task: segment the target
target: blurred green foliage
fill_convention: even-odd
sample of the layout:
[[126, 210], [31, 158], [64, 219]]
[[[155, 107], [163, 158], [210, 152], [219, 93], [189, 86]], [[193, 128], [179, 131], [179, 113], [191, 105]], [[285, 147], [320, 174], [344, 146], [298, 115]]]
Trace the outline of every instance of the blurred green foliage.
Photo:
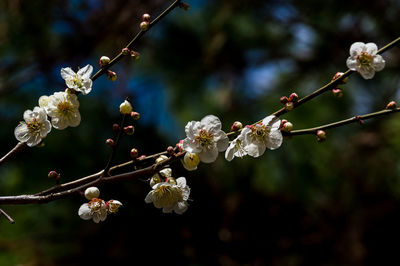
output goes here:
[[[229, 163], [221, 157], [213, 164], [200, 166], [197, 172], [187, 172], [178, 164], [174, 169], [175, 177], [185, 176], [192, 191], [190, 208], [183, 216], [165, 214], [143, 201], [150, 188], [143, 179], [100, 187], [103, 199], [118, 198], [124, 205], [119, 213], [98, 224], [81, 220], [76, 213], [84, 198], [72, 198], [41, 205], [7, 206], [3, 208], [17, 221], [13, 226], [4, 219], [0, 220], [0, 265], [131, 265], [175, 264], [182, 265], [392, 265], [397, 261], [400, 190], [400, 123], [397, 115], [365, 122], [364, 126], [352, 125], [327, 131], [327, 142], [317, 143], [314, 136], [300, 136], [285, 140], [280, 150], [266, 152], [261, 158], [236, 159]], [[138, 62], [124, 60], [114, 68], [119, 78], [113, 84], [103, 77], [95, 81], [93, 93], [80, 97], [82, 121], [81, 126], [61, 131], [53, 130], [47, 138], [45, 147], [28, 149], [0, 167], [0, 195], [33, 194], [54, 184], [46, 176], [50, 170], [60, 171], [63, 183], [95, 172], [105, 167], [109, 152], [103, 141], [113, 135], [111, 125], [119, 121], [118, 106], [126, 96], [131, 96], [135, 110], [141, 113], [134, 135], [123, 140], [116, 162], [129, 161], [129, 150], [135, 146], [143, 155], [159, 152], [183, 138], [186, 123], [212, 113], [221, 118], [225, 131], [237, 120], [250, 124], [280, 108], [279, 98], [292, 92], [304, 96], [329, 81], [337, 71], [344, 71], [350, 45], [355, 41], [374, 42], [380, 47], [398, 37], [398, 18], [400, 14], [400, 2], [396, 0], [369, 1], [263, 0], [190, 0], [191, 11], [175, 10], [141, 40], [136, 49], [142, 54]], [[154, 18], [170, 1], [153, 0], [149, 1], [58, 0], [52, 1], [0, 0], [0, 148], [2, 156], [16, 144], [13, 131], [25, 110], [36, 106], [38, 97], [65, 89], [59, 73], [61, 67], [95, 65], [101, 55], [115, 56], [137, 31], [141, 15], [148, 11]], [[338, 99], [328, 93], [284, 116], [298, 129], [310, 127], [385, 108], [387, 102], [398, 99], [400, 59], [400, 51], [397, 47], [384, 54], [387, 67], [368, 82], [355, 73], [343, 88], [345, 97]]]

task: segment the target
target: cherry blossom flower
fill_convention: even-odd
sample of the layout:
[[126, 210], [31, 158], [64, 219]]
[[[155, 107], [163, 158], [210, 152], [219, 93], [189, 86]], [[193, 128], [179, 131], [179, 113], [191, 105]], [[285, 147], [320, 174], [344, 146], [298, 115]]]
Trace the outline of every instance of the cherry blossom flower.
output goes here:
[[103, 221], [107, 218], [107, 214], [108, 210], [104, 201], [104, 200], [97, 198], [93, 198], [89, 203], [85, 203], [81, 205], [78, 211], [78, 214], [82, 219], [87, 220], [94, 219], [92, 220], [96, 223], [100, 223], [98, 222]]
[[183, 176], [174, 180], [172, 177], [173, 182], [163, 182], [157, 183], [153, 186], [151, 191], [146, 195], [145, 202], [148, 203], [154, 202], [153, 203], [156, 208], [162, 208], [164, 213], [170, 213], [174, 210], [177, 214], [181, 214], [187, 210], [188, 206], [187, 201], [189, 197], [190, 192], [190, 188], [186, 184], [186, 180]]
[[239, 157], [241, 158], [248, 154], [244, 148], [243, 143], [245, 136], [243, 132], [247, 132], [242, 130], [240, 135], [232, 141], [231, 140], [230, 144], [225, 153], [225, 157], [228, 161], [232, 161], [234, 157]]
[[78, 126], [80, 124], [81, 118], [78, 108], [79, 108], [79, 103], [76, 95], [66, 92], [57, 92], [50, 96], [43, 96], [39, 98], [39, 105], [45, 109], [47, 113], [51, 118], [51, 122], [54, 128], [61, 130], [69, 126], [74, 127]]
[[66, 82], [67, 87], [76, 91], [80, 92], [84, 95], [89, 94], [92, 88], [92, 81], [90, 77], [92, 73], [93, 69], [93, 67], [89, 64], [84, 67], [78, 70], [77, 74], [69, 67], [61, 69], [61, 75], [62, 77]]
[[381, 55], [377, 54], [377, 47], [375, 43], [368, 43], [366, 44], [362, 42], [356, 42], [351, 45], [350, 50], [350, 56], [347, 60], [347, 67], [351, 70], [359, 72], [364, 79], [372, 79], [377, 71], [381, 71], [385, 65], [385, 61]]
[[14, 133], [17, 140], [21, 142], [25, 142], [29, 147], [35, 146], [40, 143], [42, 139], [46, 137], [51, 130], [51, 124], [48, 119], [46, 112], [43, 108], [37, 107], [32, 110], [26, 110], [23, 115], [25, 122], [20, 122], [20, 124], [15, 128]]
[[243, 137], [241, 141], [242, 146], [245, 152], [249, 155], [253, 157], [259, 157], [265, 152], [266, 148], [273, 150], [278, 148], [282, 145], [283, 138], [282, 134], [280, 130], [280, 119], [277, 117], [272, 115], [263, 119], [262, 122], [251, 126], [247, 126], [242, 130], [241, 134]]
[[200, 121], [191, 121], [186, 125], [185, 130], [187, 138], [183, 140], [182, 145], [184, 150], [191, 153], [197, 153], [199, 156], [201, 161], [205, 163], [210, 163], [215, 161], [217, 157], [219, 152], [225, 151], [229, 144], [229, 140], [225, 132], [221, 130], [222, 125], [220, 121], [217, 117], [212, 115], [208, 115]]
[[106, 207], [109, 213], [114, 213], [118, 212], [119, 208], [123, 205], [122, 204], [120, 201], [116, 200], [108, 200], [110, 201], [106, 202]]

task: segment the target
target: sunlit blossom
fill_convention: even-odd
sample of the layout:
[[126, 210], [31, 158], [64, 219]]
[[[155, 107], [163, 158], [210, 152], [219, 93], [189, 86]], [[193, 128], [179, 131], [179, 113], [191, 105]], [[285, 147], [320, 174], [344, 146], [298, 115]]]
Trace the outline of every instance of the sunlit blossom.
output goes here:
[[364, 79], [370, 79], [374, 77], [376, 71], [380, 71], [384, 68], [385, 64], [385, 60], [383, 59], [381, 55], [377, 54], [378, 49], [375, 43], [368, 43], [366, 44], [362, 42], [356, 42], [351, 45], [350, 52], [350, 56], [347, 60], [347, 67], [351, 70], [359, 72]]
[[78, 211], [78, 214], [82, 219], [87, 220], [94, 219], [92, 220], [96, 223], [100, 223], [98, 222], [103, 221], [107, 218], [107, 211], [108, 211], [105, 203], [104, 200], [97, 198], [93, 198], [89, 203], [85, 203], [81, 205]]
[[69, 67], [61, 69], [61, 75], [64, 80], [65, 80], [67, 87], [76, 91], [80, 92], [84, 95], [88, 94], [91, 91], [92, 87], [92, 81], [90, 77], [92, 73], [93, 69], [93, 67], [89, 64], [84, 67], [78, 70], [77, 74]]

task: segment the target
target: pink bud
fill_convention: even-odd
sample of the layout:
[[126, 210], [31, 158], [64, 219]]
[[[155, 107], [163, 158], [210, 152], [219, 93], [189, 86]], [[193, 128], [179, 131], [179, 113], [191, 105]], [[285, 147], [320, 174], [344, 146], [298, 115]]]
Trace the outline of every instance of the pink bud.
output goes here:
[[283, 96], [280, 98], [280, 102], [283, 104], [287, 104], [285, 103], [289, 102], [289, 99], [285, 96]]
[[396, 109], [396, 102], [394, 101], [392, 101], [388, 103], [386, 107], [387, 110], [392, 109]]
[[289, 97], [289, 101], [294, 102], [294, 103], [298, 101], [298, 95], [295, 93], [291, 93], [291, 95]]
[[317, 140], [318, 142], [322, 142], [326, 140], [326, 135], [325, 131], [321, 130], [318, 130], [316, 134], [317, 136]]
[[131, 114], [131, 116], [134, 120], [138, 120], [140, 117], [140, 113], [136, 112], [131, 112], [130, 116]]
[[179, 4], [179, 8], [180, 8], [185, 11], [188, 11], [190, 9], [190, 5], [188, 3], [182, 2], [180, 3]]
[[341, 89], [337, 88], [333, 89], [332, 88], [332, 92], [335, 97], [340, 98], [343, 96], [343, 91]]
[[111, 81], [115, 81], [117, 78], [117, 74], [114, 72], [110, 70], [107, 70], [106, 74], [108, 79]]
[[129, 126], [124, 127], [124, 133], [128, 135], [133, 135], [135, 130], [134, 126], [131, 125]]
[[121, 52], [123, 55], [128, 55], [132, 52], [128, 49], [130, 48], [123, 48]]
[[131, 53], [130, 53], [132, 58], [136, 60], [139, 60], [140, 58], [140, 53], [135, 51], [131, 51]]
[[[334, 81], [341, 77], [344, 73], [342, 72], [338, 72], [333, 76], [332, 81]], [[340, 81], [340, 84], [344, 84], [348, 81], [348, 77], [344, 78], [344, 79]]]
[[59, 180], [60, 178], [60, 174], [59, 174], [55, 171], [51, 171], [48, 173], [48, 177], [51, 179], [55, 180]]
[[170, 147], [167, 147], [167, 152], [169, 155], [173, 155], [174, 153], [174, 148], [172, 146], [168, 146]]
[[183, 140], [180, 140], [176, 145], [176, 149], [181, 152], [182, 150], [183, 152], [183, 144], [182, 146]]
[[110, 59], [110, 58], [106, 56], [102, 56], [99, 61], [99, 65], [102, 67], [103, 67], [109, 64], [111, 60]]
[[292, 131], [293, 129], [293, 124], [291, 122], [287, 122], [283, 125], [282, 129], [283, 131], [288, 132]]
[[232, 126], [230, 131], [232, 132], [240, 130], [243, 128], [243, 124], [241, 122], [237, 121], [235, 121]]
[[146, 22], [150, 22], [150, 20], [151, 16], [148, 14], [146, 13], [142, 15], [142, 20]]
[[110, 138], [111, 139], [107, 139], [105, 143], [107, 143], [105, 144], [111, 147], [113, 147], [115, 145], [114, 140]]

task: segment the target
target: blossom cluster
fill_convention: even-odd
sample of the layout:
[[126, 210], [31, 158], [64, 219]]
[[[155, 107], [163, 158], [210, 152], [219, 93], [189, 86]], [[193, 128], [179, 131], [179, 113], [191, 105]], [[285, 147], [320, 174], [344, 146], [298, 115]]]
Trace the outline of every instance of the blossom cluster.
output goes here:
[[85, 190], [85, 197], [90, 201], [81, 205], [78, 211], [78, 214], [82, 219], [87, 220], [93, 219], [94, 222], [97, 223], [106, 219], [108, 214], [112, 213], [116, 213], [122, 205], [121, 201], [115, 200], [110, 200], [106, 202], [99, 198], [100, 192], [97, 187], [90, 187]]
[[[170, 213], [173, 211], [178, 214], [182, 214], [187, 210], [188, 206], [187, 200], [189, 199], [190, 191], [189, 185], [187, 186], [185, 177], [180, 177], [176, 179], [172, 176], [172, 168], [164, 168], [153, 176], [150, 180], [150, 185], [152, 189], [145, 198], [145, 203], [153, 203], [156, 208], [162, 208], [163, 213]], [[168, 158], [165, 156], [160, 156], [156, 161], [156, 163], [160, 163]]]
[[21, 142], [25, 142], [30, 147], [38, 145], [47, 135], [51, 130], [52, 127], [59, 130], [67, 128], [68, 126], [75, 127], [80, 124], [81, 118], [79, 111], [79, 102], [77, 96], [78, 92], [84, 95], [88, 94], [92, 88], [92, 81], [90, 77], [94, 68], [90, 65], [87, 65], [83, 68], [79, 69], [77, 73], [76, 73], [69, 67], [61, 69], [61, 76], [65, 81], [68, 88], [64, 91], [56, 92], [50, 96], [41, 96], [38, 102], [39, 106], [35, 106], [33, 110], [26, 110], [23, 115], [24, 121], [19, 124], [14, 130], [14, 134], [17, 140]]

